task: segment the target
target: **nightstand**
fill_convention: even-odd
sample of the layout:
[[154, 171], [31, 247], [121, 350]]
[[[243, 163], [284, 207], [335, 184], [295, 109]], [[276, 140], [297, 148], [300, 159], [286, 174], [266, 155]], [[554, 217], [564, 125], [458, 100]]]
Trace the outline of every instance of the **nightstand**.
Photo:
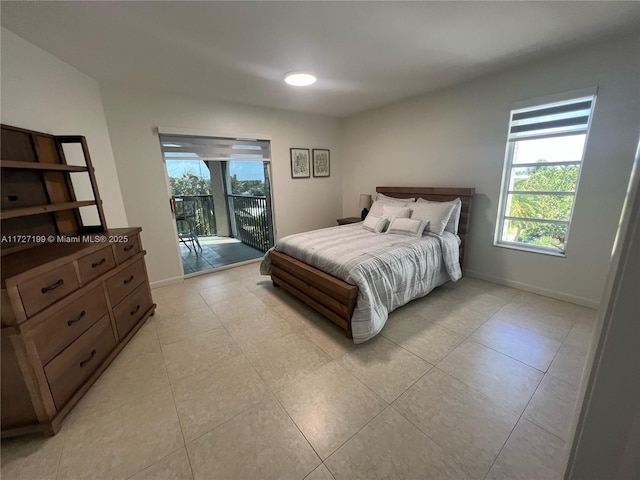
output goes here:
[[345, 225], [350, 224], [357, 223], [361, 221], [361, 217], [344, 217], [346, 218], [341, 218], [337, 219], [338, 226], [339, 225]]

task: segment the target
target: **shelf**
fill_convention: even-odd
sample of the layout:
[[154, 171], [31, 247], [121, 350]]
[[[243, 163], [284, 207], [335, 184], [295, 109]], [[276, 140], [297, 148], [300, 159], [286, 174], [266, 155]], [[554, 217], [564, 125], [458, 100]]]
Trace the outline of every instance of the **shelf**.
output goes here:
[[77, 208], [88, 206], [96, 205], [96, 201], [81, 201], [53, 204], [25, 207], [3, 210], [0, 214], [0, 219], [4, 219], [48, 213], [65, 210], [71, 210]]
[[0, 167], [5, 168], [17, 169], [38, 170], [58, 171], [73, 172], [88, 172], [88, 167], [82, 166], [71, 165], [50, 163], [30, 162], [6, 160], [0, 160]]

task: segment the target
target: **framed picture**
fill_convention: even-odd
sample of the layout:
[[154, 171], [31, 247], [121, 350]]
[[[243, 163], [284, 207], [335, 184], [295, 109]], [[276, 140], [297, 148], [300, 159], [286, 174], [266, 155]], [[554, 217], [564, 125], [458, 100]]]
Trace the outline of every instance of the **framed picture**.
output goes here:
[[310, 178], [310, 154], [309, 149], [297, 148], [290, 148], [291, 164], [291, 174], [292, 178]]
[[326, 149], [313, 149], [313, 177], [330, 177], [330, 150]]

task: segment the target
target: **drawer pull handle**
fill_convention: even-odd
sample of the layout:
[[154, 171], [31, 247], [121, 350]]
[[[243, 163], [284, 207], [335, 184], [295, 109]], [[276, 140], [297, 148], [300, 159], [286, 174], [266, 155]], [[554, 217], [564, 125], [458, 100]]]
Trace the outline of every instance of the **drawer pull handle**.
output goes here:
[[80, 362], [79, 366], [82, 368], [92, 360], [96, 354], [97, 353], [95, 349], [93, 349], [90, 354], [89, 358], [85, 360]]
[[86, 311], [82, 310], [84, 311], [81, 311], [77, 318], [70, 320], [67, 323], [68, 326], [72, 326], [74, 324], [78, 322], [86, 315]]
[[134, 244], [130, 244], [132, 245], [129, 245], [124, 248], [124, 252], [127, 252], [134, 248]]
[[93, 263], [92, 264], [92, 268], [95, 268], [102, 265], [106, 262], [106, 257], [102, 257], [100, 261]]
[[44, 294], [57, 288], [63, 285], [64, 281], [63, 279], [59, 279], [58, 281], [51, 285], [50, 286], [41, 288], [41, 293]]
[[124, 280], [123, 284], [124, 283], [126, 285], [132, 282], [130, 281], [133, 281], [134, 277], [134, 275], [131, 275], [128, 279]]
[[140, 307], [139, 303], [130, 313], [131, 317], [132, 316], [139, 311]]

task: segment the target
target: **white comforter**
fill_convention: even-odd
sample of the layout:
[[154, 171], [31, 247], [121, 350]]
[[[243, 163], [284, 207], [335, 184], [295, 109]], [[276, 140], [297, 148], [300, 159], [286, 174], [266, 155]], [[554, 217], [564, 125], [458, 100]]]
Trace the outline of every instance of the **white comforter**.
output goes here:
[[[429, 235], [419, 238], [394, 234], [374, 233], [367, 231], [359, 223], [329, 228], [287, 236], [279, 241], [274, 248], [282, 252], [358, 287], [359, 291], [356, 307], [352, 317], [352, 331], [354, 343], [361, 343], [371, 338], [381, 331], [390, 312], [416, 298], [424, 296], [439, 284], [438, 279], [443, 262], [450, 279], [456, 282], [461, 276], [459, 261], [459, 237], [445, 231], [443, 236]], [[261, 273], [270, 275], [270, 260], [267, 252], [261, 264]]]

